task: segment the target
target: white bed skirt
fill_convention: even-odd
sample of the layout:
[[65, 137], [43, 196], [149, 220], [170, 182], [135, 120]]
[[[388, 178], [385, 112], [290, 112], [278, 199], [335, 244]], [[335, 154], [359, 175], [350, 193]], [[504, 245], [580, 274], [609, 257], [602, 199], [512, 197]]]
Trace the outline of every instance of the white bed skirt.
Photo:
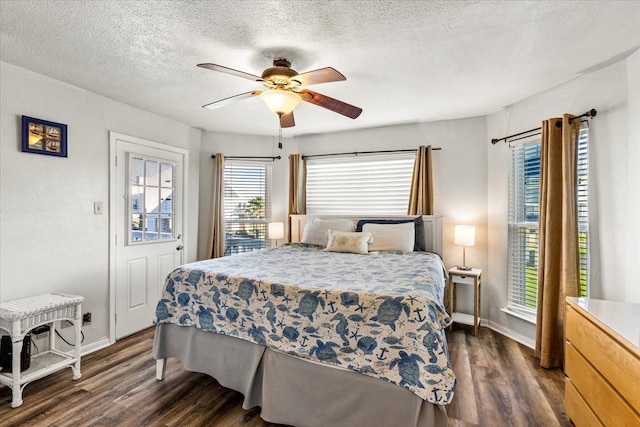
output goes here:
[[156, 359], [178, 358], [186, 370], [208, 374], [225, 387], [238, 391], [244, 395], [243, 409], [261, 406], [261, 416], [265, 421], [299, 427], [336, 426], [351, 427], [357, 425], [412, 427], [447, 427], [447, 417], [445, 408], [425, 401], [410, 391], [388, 382], [354, 372], [314, 363], [271, 350], [244, 340], [208, 332], [192, 327], [183, 327], [172, 324], [161, 324], [156, 327], [152, 356]]

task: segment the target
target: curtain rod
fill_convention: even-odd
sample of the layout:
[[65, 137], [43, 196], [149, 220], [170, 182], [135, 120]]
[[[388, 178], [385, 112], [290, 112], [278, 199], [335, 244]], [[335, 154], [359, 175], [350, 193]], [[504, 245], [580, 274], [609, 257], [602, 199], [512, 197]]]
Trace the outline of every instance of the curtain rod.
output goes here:
[[[228, 156], [230, 157], [225, 157], [225, 159], [257, 159], [255, 160], [262, 159], [268, 159], [273, 161], [282, 159], [281, 158], [281, 156], [270, 157], [268, 156]], [[215, 154], [212, 154], [210, 158], [215, 159], [216, 158]]]
[[[303, 155], [303, 158], [322, 157], [332, 156], [351, 155], [357, 156], [360, 154], [371, 154], [386, 153], [409, 152], [416, 152], [416, 149], [403, 149], [401, 150], [389, 150], [373, 151], [351, 152], [335, 153], [325, 154], [307, 155]], [[435, 147], [437, 148], [432, 148], [433, 151], [437, 151], [442, 149], [439, 147]]]
[[[530, 130], [518, 133], [501, 138], [497, 139], [492, 139], [491, 141], [492, 145], [502, 141], [505, 141], [512, 138], [541, 130], [541, 126]], [[592, 118], [596, 116], [598, 112], [594, 109], [591, 109], [583, 114], [578, 116], [573, 117], [569, 119], [569, 123], [576, 119], [579, 119], [583, 117], [588, 117]]]

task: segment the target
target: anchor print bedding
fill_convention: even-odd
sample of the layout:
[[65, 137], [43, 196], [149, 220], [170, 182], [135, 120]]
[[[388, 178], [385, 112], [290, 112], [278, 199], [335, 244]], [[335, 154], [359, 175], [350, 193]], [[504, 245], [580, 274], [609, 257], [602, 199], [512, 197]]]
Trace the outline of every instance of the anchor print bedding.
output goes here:
[[167, 277], [162, 297], [157, 306], [155, 322], [197, 327], [203, 330], [236, 337], [292, 355], [337, 366], [394, 383], [410, 390], [425, 400], [437, 404], [450, 403], [455, 386], [455, 377], [448, 362], [442, 330], [452, 322], [443, 305], [444, 280], [443, 265], [439, 255], [423, 252], [383, 252], [367, 255], [326, 252], [319, 246], [293, 243], [259, 251], [192, 263], [177, 268]]

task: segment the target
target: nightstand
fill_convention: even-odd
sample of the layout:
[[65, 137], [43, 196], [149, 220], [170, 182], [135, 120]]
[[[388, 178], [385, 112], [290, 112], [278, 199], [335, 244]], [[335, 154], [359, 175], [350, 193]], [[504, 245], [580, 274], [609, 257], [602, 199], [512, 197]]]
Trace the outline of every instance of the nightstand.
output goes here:
[[[10, 337], [12, 358], [11, 367], [11, 372], [4, 371], [0, 372], [0, 384], [10, 387], [12, 391], [11, 407], [15, 408], [23, 405], [22, 394], [24, 388], [27, 384], [64, 368], [71, 366], [74, 380], [81, 378], [81, 326], [82, 322], [81, 303], [85, 300], [82, 296], [53, 293], [48, 293], [0, 303], [0, 329], [7, 331]], [[29, 366], [25, 371], [21, 371], [22, 366], [21, 359], [24, 338], [31, 329], [44, 324], [49, 324], [49, 350], [31, 356]], [[55, 321], [67, 320], [74, 325], [75, 333], [75, 347], [73, 352], [64, 352], [55, 348]]]
[[[481, 276], [482, 270], [478, 269], [462, 270], [457, 267], [453, 267], [448, 270], [448, 288], [451, 316], [454, 322], [473, 326], [474, 336], [477, 335], [480, 321], [481, 287]], [[457, 285], [468, 285], [473, 287], [473, 296], [474, 306], [473, 315], [456, 311], [457, 309]], [[452, 323], [450, 330], [452, 329]]]

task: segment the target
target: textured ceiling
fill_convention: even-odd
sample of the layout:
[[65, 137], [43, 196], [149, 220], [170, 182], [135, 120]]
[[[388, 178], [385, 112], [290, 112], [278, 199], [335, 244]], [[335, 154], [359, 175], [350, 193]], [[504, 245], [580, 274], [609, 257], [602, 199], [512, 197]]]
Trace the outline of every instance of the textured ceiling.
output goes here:
[[313, 90], [363, 108], [363, 114], [355, 121], [305, 102], [295, 109], [296, 127], [282, 131], [287, 136], [484, 115], [625, 57], [640, 45], [640, 1], [335, 1], [60, 1], [0, 0], [0, 60], [201, 129], [237, 133], [275, 135], [278, 131], [278, 119], [259, 98], [246, 99], [216, 110], [201, 109], [202, 104], [262, 87], [259, 83], [195, 67], [197, 63], [210, 62], [259, 75], [276, 57], [287, 57], [299, 73], [332, 65], [348, 78], [344, 81], [312, 86]]

